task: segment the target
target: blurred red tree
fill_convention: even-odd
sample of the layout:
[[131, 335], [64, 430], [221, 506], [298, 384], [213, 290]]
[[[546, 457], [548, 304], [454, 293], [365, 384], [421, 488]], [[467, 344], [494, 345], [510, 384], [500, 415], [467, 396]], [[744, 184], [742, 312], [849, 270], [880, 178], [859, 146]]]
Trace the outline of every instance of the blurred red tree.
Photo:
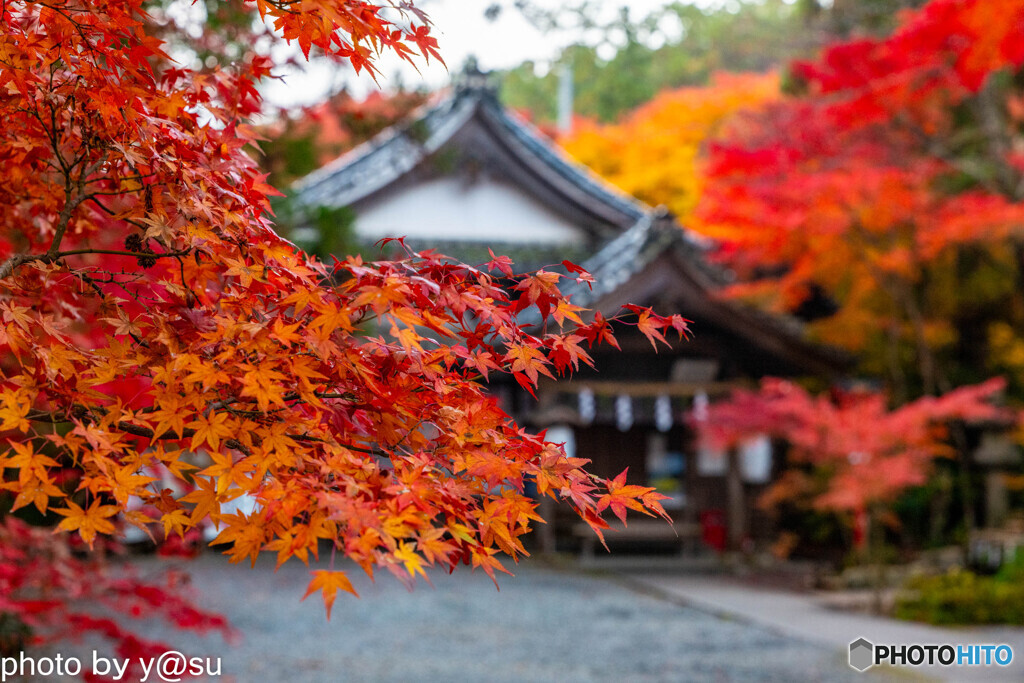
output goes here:
[[717, 448], [733, 448], [746, 439], [761, 435], [784, 438], [790, 448], [789, 461], [809, 464], [828, 473], [823, 489], [798, 469], [788, 471], [769, 494], [767, 502], [799, 496], [810, 497], [815, 507], [843, 513], [857, 513], [884, 508], [910, 486], [924, 483], [934, 458], [954, 454], [948, 443], [948, 423], [954, 421], [995, 421], [1007, 419], [1008, 411], [993, 405], [991, 399], [1006, 386], [1004, 380], [994, 379], [979, 385], [959, 388], [938, 398], [925, 397], [891, 410], [884, 395], [876, 392], [851, 392], [828, 396], [814, 396], [792, 382], [768, 378], [757, 391], [738, 390], [727, 400], [709, 406], [706, 418], [697, 423], [703, 440]]

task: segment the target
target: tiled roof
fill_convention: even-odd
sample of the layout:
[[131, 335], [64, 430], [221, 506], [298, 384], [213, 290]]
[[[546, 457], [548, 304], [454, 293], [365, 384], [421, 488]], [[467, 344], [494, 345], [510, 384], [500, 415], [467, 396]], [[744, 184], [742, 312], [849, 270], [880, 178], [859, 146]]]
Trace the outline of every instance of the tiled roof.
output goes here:
[[428, 155], [437, 151], [476, 113], [480, 113], [513, 145], [543, 164], [545, 169], [572, 185], [594, 201], [612, 208], [623, 217], [623, 231], [604, 244], [594, 256], [586, 260], [585, 267], [599, 279], [599, 289], [587, 293], [586, 298], [592, 300], [611, 291], [642, 268], [663, 249], [675, 244], [692, 253], [694, 265], [715, 283], [728, 282], [728, 273], [709, 264], [703, 256], [705, 241], [671, 221], [666, 221], [663, 214], [606, 182], [586, 167], [573, 160], [524, 119], [500, 104], [485, 77], [478, 75], [474, 84], [457, 87], [441, 101], [424, 109], [408, 124], [392, 128], [308, 175], [293, 185], [294, 197], [300, 206], [348, 206], [388, 185], [413, 169]]
[[495, 96], [486, 94], [481, 97], [480, 104], [492, 120], [497, 122], [517, 143], [546, 164], [556, 173], [591, 196], [596, 200], [607, 204], [638, 221], [652, 209], [639, 200], [611, 185], [587, 167], [572, 159], [560, 148], [553, 144], [531, 124], [522, 117], [500, 105]]
[[652, 210], [644, 214], [636, 224], [606, 244], [595, 254], [581, 265], [594, 277], [595, 281], [591, 286], [573, 284], [569, 291], [580, 305], [589, 306], [617, 289], [643, 270], [666, 250], [675, 248], [683, 252], [687, 261], [709, 286], [715, 287], [723, 285], [730, 281], [730, 273], [709, 263], [705, 258], [707, 246], [703, 241], [682, 229], [671, 217]]

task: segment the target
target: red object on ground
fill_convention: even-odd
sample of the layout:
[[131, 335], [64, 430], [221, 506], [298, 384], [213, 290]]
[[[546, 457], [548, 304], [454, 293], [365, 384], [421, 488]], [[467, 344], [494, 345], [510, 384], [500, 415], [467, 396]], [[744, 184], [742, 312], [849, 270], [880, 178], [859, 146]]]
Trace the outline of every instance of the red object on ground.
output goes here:
[[869, 520], [867, 513], [864, 509], [859, 509], [855, 512], [853, 524], [853, 539], [854, 547], [858, 549], [863, 549], [866, 547], [869, 530], [868, 528]]
[[727, 544], [727, 530], [724, 511], [719, 509], [706, 510], [701, 511], [699, 516], [701, 529], [701, 537], [703, 543], [719, 552], [724, 552]]

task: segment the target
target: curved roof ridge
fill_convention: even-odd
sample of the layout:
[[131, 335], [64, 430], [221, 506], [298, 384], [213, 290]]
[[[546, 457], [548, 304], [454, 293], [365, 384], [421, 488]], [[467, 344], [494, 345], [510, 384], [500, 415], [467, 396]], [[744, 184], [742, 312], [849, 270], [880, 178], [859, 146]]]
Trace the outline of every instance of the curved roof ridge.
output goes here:
[[635, 215], [635, 221], [654, 210], [650, 206], [604, 179], [584, 164], [571, 157], [557, 142], [546, 135], [519, 113], [502, 105], [493, 95], [484, 99], [484, 105], [489, 105], [490, 113], [525, 147], [558, 174], [578, 186], [592, 196], [613, 206], [623, 213]]
[[347, 205], [393, 182], [412, 169], [427, 155], [435, 151], [452, 137], [473, 113], [476, 103], [461, 92], [445, 96], [438, 102], [421, 107], [418, 113], [404, 122], [390, 126], [369, 140], [355, 147], [291, 184], [296, 197], [301, 204], [342, 206]]
[[653, 210], [650, 206], [610, 183], [573, 158], [522, 116], [501, 104], [492, 85], [482, 78], [477, 81], [458, 83], [439, 101], [425, 105], [405, 121], [389, 127], [369, 140], [346, 152], [293, 183], [292, 190], [299, 204], [313, 206], [339, 206], [352, 204], [396, 181], [449, 141], [477, 111], [489, 122], [492, 134], [505, 139], [504, 144], [517, 148], [520, 159], [536, 175], [549, 180], [559, 178], [563, 193], [577, 194], [575, 202], [586, 196], [587, 201], [608, 208], [598, 214], [625, 229]]
[[429, 115], [433, 110], [438, 109], [449, 103], [450, 96], [438, 101], [424, 104], [412, 111], [405, 121], [389, 126], [367, 140], [342, 153], [327, 163], [293, 182], [290, 186], [300, 192], [310, 186], [315, 185], [340, 170], [366, 156], [386, 144], [392, 139], [402, 133], [408, 125]]

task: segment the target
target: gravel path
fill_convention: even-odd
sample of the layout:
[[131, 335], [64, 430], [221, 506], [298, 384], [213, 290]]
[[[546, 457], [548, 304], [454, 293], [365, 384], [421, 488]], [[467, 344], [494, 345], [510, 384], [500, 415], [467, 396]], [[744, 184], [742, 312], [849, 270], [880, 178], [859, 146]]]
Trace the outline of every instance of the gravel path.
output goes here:
[[[229, 566], [218, 556], [209, 554], [188, 565], [201, 604], [227, 615], [244, 636], [240, 644], [224, 644], [218, 635], [203, 639], [163, 632], [158, 628], [142, 629], [145, 635], [160, 637], [190, 655], [222, 657], [224, 679], [242, 683], [272, 681], [315, 683], [338, 681], [413, 681], [578, 682], [603, 681], [811, 681], [862, 680], [831, 650], [743, 622], [729, 620], [631, 591], [618, 581], [548, 568], [529, 560], [515, 569], [516, 577], [503, 577], [500, 593], [485, 575], [468, 571], [432, 574], [433, 588], [421, 581], [411, 594], [390, 575], [380, 575], [375, 585], [358, 571], [350, 572], [361, 598], [339, 595], [330, 623], [326, 621], [319, 596], [299, 602], [309, 578], [305, 566], [288, 564], [275, 574], [271, 563], [259, 563], [255, 570]], [[152, 569], [158, 560], [146, 558], [138, 562], [144, 570]]]

